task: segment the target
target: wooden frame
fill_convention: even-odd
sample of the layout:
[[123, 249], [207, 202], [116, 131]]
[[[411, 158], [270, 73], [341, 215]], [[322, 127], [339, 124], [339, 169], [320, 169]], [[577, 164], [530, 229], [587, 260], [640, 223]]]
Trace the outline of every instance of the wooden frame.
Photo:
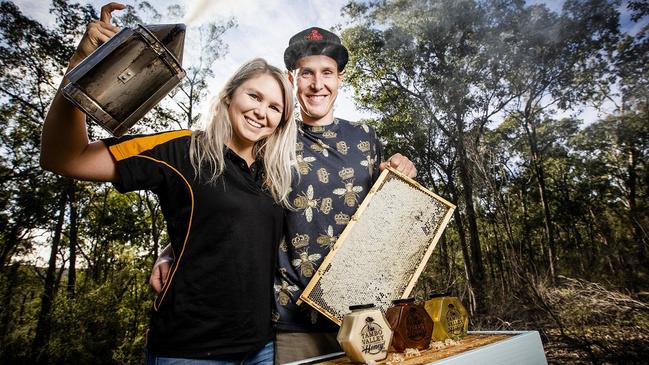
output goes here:
[[[345, 312], [339, 309], [343, 304], [346, 310], [349, 305], [373, 303], [385, 311], [391, 300], [408, 297], [451, 217], [455, 206], [399, 172], [391, 168], [387, 168], [382, 173], [349, 222], [301, 295], [298, 304], [304, 301], [330, 319], [340, 325]], [[337, 270], [332, 270], [332, 263], [345, 244], [355, 248], [360, 246], [351, 241], [357, 228], [361, 233], [363, 228], [357, 227], [360, 220], [367, 224], [369, 218], [362, 221], [362, 217], [382, 218], [390, 221], [394, 219], [409, 220], [414, 223], [407, 229], [416, 230], [417, 234], [411, 237], [420, 237], [425, 234], [426, 242], [407, 243], [419, 255], [423, 255], [412, 271], [412, 267], [398, 268], [406, 271], [403, 277], [396, 278], [397, 284], [385, 293], [375, 293], [381, 297], [378, 305], [376, 300], [359, 295], [352, 298], [346, 296], [333, 298], [333, 294], [327, 294], [321, 286], [323, 278], [330, 282], [336, 282]], [[431, 201], [429, 212], [436, 217], [436, 221], [426, 220], [422, 228], [422, 221], [417, 219], [424, 215], [412, 215], [410, 211], [399, 212], [399, 216], [385, 216], [389, 211], [380, 209], [381, 202], [377, 201], [378, 208], [372, 205], [374, 197], [385, 200], [387, 195], [376, 196], [388, 183], [391, 189], [400, 183], [406, 183], [413, 191], [407, 190], [411, 196], [401, 196], [394, 204], [405, 204], [409, 202], [425, 206]], [[376, 272], [376, 266], [366, 267], [359, 266], [350, 269], [350, 276], [359, 284], [376, 285], [377, 280], [370, 280], [362, 274]], [[376, 243], [377, 247], [372, 246], [372, 255], [382, 252], [381, 247], [385, 247], [387, 252], [396, 240], [407, 241], [396, 233], [392, 238], [383, 236]], [[361, 257], [372, 257], [361, 248], [359, 252], [353, 252]], [[383, 263], [399, 265], [402, 260], [391, 260]], [[337, 300], [336, 309], [329, 305]], [[388, 280], [380, 282], [389, 285]], [[419, 259], [412, 254], [413, 260]], [[398, 184], [392, 184], [395, 179]], [[336, 260], [344, 260], [344, 257]]]

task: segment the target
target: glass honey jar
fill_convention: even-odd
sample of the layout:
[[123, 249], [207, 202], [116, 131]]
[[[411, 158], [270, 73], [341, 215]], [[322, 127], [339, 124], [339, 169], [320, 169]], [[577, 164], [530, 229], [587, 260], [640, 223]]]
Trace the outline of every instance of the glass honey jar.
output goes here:
[[437, 293], [431, 293], [428, 300], [424, 304], [425, 309], [432, 319], [434, 323], [434, 329], [432, 335], [433, 341], [443, 341], [448, 338], [456, 340], [463, 337], [467, 334], [468, 326], [468, 314], [465, 308], [457, 297], [450, 296], [448, 293], [443, 294]]
[[381, 310], [375, 307], [373, 303], [361, 305], [350, 306], [351, 313], [347, 314], [343, 319], [342, 324], [336, 338], [349, 359], [354, 362], [367, 363], [371, 361], [379, 361], [385, 359], [392, 339], [392, 332]]
[[389, 351], [398, 352], [402, 352], [407, 348], [424, 349], [428, 349], [433, 329], [433, 322], [422, 304], [416, 304], [414, 298], [393, 300], [393, 306], [386, 311], [386, 317], [390, 326], [393, 331], [393, 340]]

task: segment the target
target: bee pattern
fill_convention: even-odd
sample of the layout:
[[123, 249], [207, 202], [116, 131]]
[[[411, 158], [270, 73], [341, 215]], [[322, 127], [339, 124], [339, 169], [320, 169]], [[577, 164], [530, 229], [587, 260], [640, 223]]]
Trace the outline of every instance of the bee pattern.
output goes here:
[[299, 152], [303, 150], [303, 142], [296, 142], [296, 152]]
[[287, 252], [287, 248], [288, 249], [285, 237], [282, 237], [281, 241], [280, 242], [279, 247], [283, 252]]
[[331, 249], [335, 243], [338, 237], [333, 235], [333, 227], [329, 224], [326, 234], [322, 235], [319, 236], [316, 241], [320, 246], [325, 247], [329, 249]]
[[373, 170], [374, 164], [376, 160], [369, 155], [367, 155], [365, 160], [362, 160], [360, 163], [362, 166], [367, 167], [369, 172], [370, 176], [373, 174]]
[[321, 255], [316, 253], [309, 255], [307, 250], [299, 253], [300, 257], [292, 261], [293, 266], [300, 269], [301, 273], [304, 277], [312, 277], [315, 271], [315, 267], [314, 263], [321, 258]]
[[309, 147], [313, 150], [320, 153], [325, 157], [328, 157], [329, 153], [328, 152], [329, 146], [325, 144], [320, 140], [318, 140], [318, 143], [313, 144]]
[[317, 159], [314, 157], [310, 156], [304, 157], [300, 154], [296, 154], [296, 158], [298, 166], [298, 169], [301, 175], [305, 175], [308, 174], [311, 169], [311, 163], [315, 161]]
[[276, 294], [277, 292], [278, 301], [282, 306], [286, 306], [289, 302], [294, 293], [298, 291], [298, 287], [295, 285], [290, 285], [283, 279], [281, 285], [275, 284], [274, 287]]
[[363, 186], [353, 186], [353, 180], [350, 182], [346, 182], [344, 188], [340, 188], [334, 189], [333, 193], [343, 198], [346, 205], [350, 207], [355, 206], [358, 200], [358, 194], [363, 190]]
[[318, 209], [318, 199], [314, 199], [313, 194], [314, 196], [313, 185], [309, 185], [306, 192], [302, 192], [295, 198], [293, 203], [296, 207], [300, 209], [304, 209], [304, 212], [307, 222], [311, 222], [313, 214], [313, 209]]

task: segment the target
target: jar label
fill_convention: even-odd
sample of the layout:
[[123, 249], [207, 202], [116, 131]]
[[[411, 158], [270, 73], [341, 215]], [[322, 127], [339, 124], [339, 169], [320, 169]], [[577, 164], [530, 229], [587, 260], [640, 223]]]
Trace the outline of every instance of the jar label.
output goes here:
[[454, 335], [460, 335], [463, 333], [464, 323], [462, 317], [452, 304], [448, 304], [448, 310], [446, 314], [446, 319], [447, 327], [449, 334]]
[[424, 319], [419, 311], [415, 308], [410, 308], [410, 309], [406, 318], [406, 326], [407, 338], [413, 341], [418, 341], [423, 340], [426, 336], [426, 332]]
[[377, 323], [376, 323], [372, 317], [365, 318], [366, 324], [361, 330], [362, 348], [362, 352], [368, 354], [374, 355], [379, 353], [384, 350], [385, 344], [385, 340], [382, 327]]

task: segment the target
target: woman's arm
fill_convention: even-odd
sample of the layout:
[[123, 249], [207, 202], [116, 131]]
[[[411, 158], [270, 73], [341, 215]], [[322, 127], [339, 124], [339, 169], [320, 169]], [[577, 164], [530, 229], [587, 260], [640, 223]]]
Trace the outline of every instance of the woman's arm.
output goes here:
[[[82, 180], [103, 181], [119, 181], [119, 176], [116, 164], [105, 144], [100, 141], [89, 142], [88, 138], [85, 114], [65, 98], [62, 94], [62, 88], [69, 82], [64, 78], [54, 99], [46, 117], [41, 138], [41, 144], [40, 163], [42, 168], [58, 174]], [[111, 12], [118, 9], [123, 9], [124, 5], [113, 2], [102, 7], [100, 20], [94, 21], [90, 23], [69, 64], [68, 70], [73, 68], [100, 45], [105, 42], [120, 29], [110, 24]]]

